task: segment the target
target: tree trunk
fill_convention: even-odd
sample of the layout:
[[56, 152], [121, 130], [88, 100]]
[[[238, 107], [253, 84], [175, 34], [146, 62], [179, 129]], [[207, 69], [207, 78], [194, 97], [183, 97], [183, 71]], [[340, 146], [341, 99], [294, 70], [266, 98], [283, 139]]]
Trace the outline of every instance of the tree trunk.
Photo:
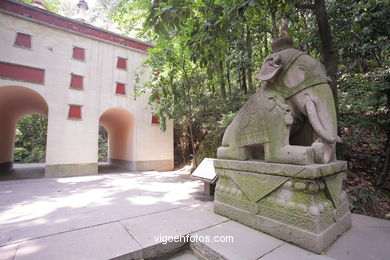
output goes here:
[[385, 150], [385, 160], [383, 168], [378, 180], [377, 184], [380, 185], [386, 183], [386, 179], [389, 177], [390, 171], [389, 167], [390, 165], [390, 135], [387, 135], [387, 139], [388, 139]]
[[186, 155], [185, 157], [186, 153], [186, 152], [184, 148], [184, 144], [181, 143], [180, 145], [181, 147], [182, 157], [182, 161], [183, 163], [186, 162]]
[[242, 80], [241, 85], [241, 89], [246, 95], [247, 93], [247, 86], [246, 81], [246, 77], [245, 73], [246, 75], [245, 67], [242, 67], [241, 72], [241, 80], [242, 78], [241, 82]]
[[190, 136], [192, 151], [194, 163], [194, 165], [195, 169], [198, 165], [196, 150], [193, 134], [193, 130], [192, 117], [192, 112], [191, 115], [189, 119], [188, 120], [188, 125], [190, 133]]
[[[390, 177], [390, 131], [390, 125], [386, 125], [388, 126], [385, 129], [387, 138], [387, 142], [385, 148], [385, 160], [382, 171], [378, 179], [377, 185], [378, 184], [385, 184], [388, 177]], [[387, 91], [387, 105], [388, 109], [390, 108], [390, 91]], [[387, 117], [390, 118], [390, 110], [388, 110], [387, 114]]]
[[254, 92], [253, 79], [252, 74], [253, 76], [253, 73], [252, 64], [250, 64], [247, 70], [247, 76], [248, 84], [248, 88], [250, 92], [250, 93]]
[[334, 49], [333, 44], [333, 40], [330, 27], [329, 22], [328, 16], [326, 11], [325, 0], [316, 0], [313, 8], [313, 12], [316, 17], [321, 43], [322, 50], [322, 54], [324, 61], [326, 70], [331, 80], [330, 84], [335, 102], [337, 115], [337, 119], [339, 119], [338, 99], [337, 92], [337, 78], [338, 64], [337, 55]]
[[[307, 20], [305, 16], [301, 10], [299, 13], [303, 24], [303, 29], [304, 33], [306, 30], [306, 33], [309, 29], [307, 22]], [[309, 55], [310, 55], [310, 47], [308, 42], [307, 41], [302, 43], [301, 42], [302, 51], [303, 51]]]
[[230, 76], [230, 69], [228, 65], [228, 68], [226, 70], [226, 74], [228, 86], [228, 91], [230, 97], [232, 93], [232, 88]]
[[187, 91], [187, 98], [188, 102], [189, 114], [187, 122], [189, 128], [190, 136], [192, 151], [194, 162], [195, 167], [197, 167], [198, 166], [197, 159], [196, 151], [193, 134], [193, 126], [192, 122], [193, 118], [193, 113], [192, 102], [190, 92], [190, 86], [186, 69], [185, 64], [186, 63], [183, 63], [182, 68], [184, 73], [185, 83], [184, 89], [188, 90]]
[[253, 72], [252, 67], [252, 46], [251, 31], [249, 26], [247, 23], [246, 30], [246, 46], [248, 58], [247, 67], [247, 72], [248, 88], [250, 92], [252, 92], [254, 91], [253, 84], [253, 80], [252, 76]]
[[278, 29], [276, 23], [276, 16], [275, 18], [276, 12], [273, 10], [271, 10], [271, 15], [272, 35], [273, 39], [276, 39], [278, 36]]
[[221, 60], [218, 64], [217, 69], [218, 69], [218, 73], [220, 78], [220, 87], [221, 95], [222, 99], [226, 99], [226, 89], [224, 76], [223, 63]]
[[[213, 70], [212, 70], [209, 65], [207, 68], [207, 76], [210, 81], [212, 81]], [[209, 85], [208, 83], [209, 89], [211, 92], [211, 93], [215, 94], [215, 89], [213, 85]]]

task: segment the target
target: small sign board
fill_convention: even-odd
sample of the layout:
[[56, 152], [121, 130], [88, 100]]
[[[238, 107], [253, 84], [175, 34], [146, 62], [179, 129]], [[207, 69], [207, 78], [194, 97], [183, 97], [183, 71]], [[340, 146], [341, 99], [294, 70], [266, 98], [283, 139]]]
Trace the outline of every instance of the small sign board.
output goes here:
[[192, 177], [199, 179], [205, 182], [213, 183], [213, 185], [216, 181], [217, 177], [213, 164], [213, 163], [215, 159], [211, 158], [205, 158], [198, 166], [192, 174]]

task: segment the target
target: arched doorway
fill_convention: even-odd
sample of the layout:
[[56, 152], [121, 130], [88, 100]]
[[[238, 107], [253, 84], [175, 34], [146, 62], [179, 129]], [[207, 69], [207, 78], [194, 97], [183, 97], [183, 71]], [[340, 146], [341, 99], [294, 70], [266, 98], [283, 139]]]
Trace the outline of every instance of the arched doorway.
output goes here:
[[[115, 170], [115, 168], [119, 169], [128, 170], [134, 170], [134, 164], [133, 166], [134, 156], [133, 146], [134, 126], [134, 118], [132, 114], [126, 110], [121, 108], [113, 108], [106, 111], [100, 116], [99, 123], [100, 126], [104, 127], [108, 134], [108, 164], [112, 167], [111, 169]], [[108, 172], [109, 170], [100, 167], [99, 172]]]
[[5, 172], [11, 170], [13, 166], [14, 156], [14, 148], [16, 132], [16, 125], [19, 120], [25, 116], [33, 114], [48, 117], [48, 105], [44, 98], [37, 92], [28, 88], [17, 86], [6, 86], [4, 87], [0, 87], [0, 172]]

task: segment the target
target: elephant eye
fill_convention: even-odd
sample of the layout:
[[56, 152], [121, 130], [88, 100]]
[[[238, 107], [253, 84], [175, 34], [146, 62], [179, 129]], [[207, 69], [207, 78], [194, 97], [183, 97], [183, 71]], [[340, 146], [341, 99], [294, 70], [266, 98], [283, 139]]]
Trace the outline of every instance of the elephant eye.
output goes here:
[[305, 71], [306, 71], [306, 68], [304, 66], [300, 65], [298, 68], [300, 69], [298, 70]]

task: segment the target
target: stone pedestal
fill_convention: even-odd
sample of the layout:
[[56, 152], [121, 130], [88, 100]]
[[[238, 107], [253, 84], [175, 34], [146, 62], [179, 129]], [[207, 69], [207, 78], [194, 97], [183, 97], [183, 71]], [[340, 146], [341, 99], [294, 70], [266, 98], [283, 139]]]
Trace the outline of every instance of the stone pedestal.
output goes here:
[[289, 242], [293, 243], [313, 252], [320, 253], [326, 249], [343, 233], [351, 226], [351, 217], [347, 195], [342, 189], [342, 182], [347, 172], [347, 162], [339, 161], [327, 164], [316, 164], [303, 166], [271, 163], [260, 161], [215, 160], [214, 165], [218, 178], [215, 194], [214, 211], [218, 214], [222, 215], [248, 226]]

